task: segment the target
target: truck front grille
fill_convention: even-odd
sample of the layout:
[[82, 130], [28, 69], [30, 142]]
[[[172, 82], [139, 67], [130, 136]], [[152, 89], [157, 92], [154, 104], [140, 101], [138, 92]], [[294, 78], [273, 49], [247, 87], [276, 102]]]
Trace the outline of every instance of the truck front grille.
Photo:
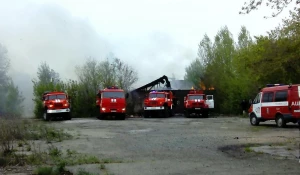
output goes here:
[[63, 104], [61, 103], [56, 103], [55, 102], [54, 107], [63, 107]]

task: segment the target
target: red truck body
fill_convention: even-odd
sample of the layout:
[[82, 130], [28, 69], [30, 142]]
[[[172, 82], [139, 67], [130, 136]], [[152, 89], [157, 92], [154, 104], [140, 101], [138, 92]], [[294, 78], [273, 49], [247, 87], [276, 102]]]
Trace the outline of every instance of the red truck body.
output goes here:
[[[195, 114], [199, 116], [201, 115], [203, 117], [208, 117], [209, 111], [212, 107], [213, 109], [213, 103], [211, 103], [212, 95], [205, 95], [202, 90], [191, 90], [184, 98], [184, 106], [185, 116], [190, 118], [191, 114]], [[211, 98], [206, 98], [209, 97]]]
[[71, 112], [69, 100], [68, 96], [66, 93], [58, 91], [54, 91], [56, 92], [46, 92], [44, 93], [42, 98], [43, 102], [44, 113], [43, 114], [43, 119], [47, 121], [55, 117], [62, 117], [69, 120], [71, 119]]
[[300, 84], [288, 85], [272, 84], [268, 84], [265, 88], [261, 89], [252, 103], [248, 111], [249, 116], [251, 125], [259, 125], [259, 123], [269, 120], [275, 120], [278, 127], [285, 127], [288, 122], [298, 123], [300, 126]]
[[99, 91], [97, 95], [96, 105], [98, 112], [99, 110], [98, 117], [99, 119], [103, 119], [107, 117], [108, 116], [114, 116], [118, 118], [119, 119], [124, 120], [126, 117], [126, 99], [128, 95], [126, 93], [126, 96], [124, 90], [117, 88], [119, 87], [114, 86], [99, 90]]
[[172, 112], [173, 104], [173, 93], [170, 91], [151, 91], [144, 101], [144, 118], [153, 117], [156, 115], [160, 115], [161, 113], [164, 117], [168, 117], [173, 115], [173, 110]]

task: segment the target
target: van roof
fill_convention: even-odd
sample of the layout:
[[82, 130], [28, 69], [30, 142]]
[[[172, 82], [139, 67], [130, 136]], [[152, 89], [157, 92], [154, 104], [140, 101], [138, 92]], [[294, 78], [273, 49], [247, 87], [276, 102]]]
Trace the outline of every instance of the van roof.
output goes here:
[[261, 92], [266, 91], [281, 90], [285, 90], [289, 88], [290, 87], [291, 89], [295, 89], [293, 88], [300, 86], [300, 84], [294, 84], [290, 86], [290, 85], [282, 85], [269, 87], [265, 87], [261, 89]]

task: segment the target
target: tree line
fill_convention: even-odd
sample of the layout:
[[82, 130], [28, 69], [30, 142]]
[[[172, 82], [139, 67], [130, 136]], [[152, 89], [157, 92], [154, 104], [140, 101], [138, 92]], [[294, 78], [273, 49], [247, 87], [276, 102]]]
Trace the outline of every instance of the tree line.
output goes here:
[[[92, 58], [88, 58], [84, 64], [80, 66], [75, 67], [77, 78], [77, 80], [70, 79], [66, 81], [62, 81], [58, 73], [51, 69], [47, 63], [45, 62], [40, 65], [37, 72], [37, 78], [32, 81], [33, 82], [34, 108], [34, 113], [35, 117], [39, 118], [43, 115], [42, 98], [41, 100], [42, 94], [46, 91], [65, 91], [70, 97], [71, 108], [73, 117], [93, 117], [96, 113], [96, 95], [99, 90], [114, 85], [125, 90], [126, 93], [131, 89], [132, 85], [138, 81], [138, 75], [135, 69], [130, 66], [118, 58], [113, 58], [111, 62], [107, 59], [103, 61], [97, 61]], [[130, 105], [130, 101], [126, 102]]]
[[300, 19], [300, 12], [299, 9], [291, 13], [290, 18], [283, 20], [281, 25], [270, 31], [265, 36], [261, 35], [252, 37], [246, 27], [242, 26], [236, 42], [229, 30], [226, 26], [220, 29], [213, 39], [205, 35], [199, 44], [198, 56], [186, 69], [185, 79], [192, 82], [199, 88], [205, 88], [214, 87], [216, 91], [215, 99], [219, 105], [215, 107], [220, 113], [229, 114], [236, 114], [240, 112], [240, 103], [242, 99], [248, 100], [253, 98], [258, 91], [258, 88], [263, 87], [267, 84], [272, 83], [291, 84], [299, 83], [300, 69], [299, 49], [300, 43], [300, 29], [299, 25]]
[[23, 104], [24, 98], [21, 93], [19, 89], [14, 83], [10, 76], [8, 76], [8, 72], [10, 67], [10, 60], [7, 55], [8, 52], [6, 48], [1, 43], [0, 46], [0, 117], [7, 116], [14, 116], [18, 117], [22, 115], [23, 107], [22, 102]]

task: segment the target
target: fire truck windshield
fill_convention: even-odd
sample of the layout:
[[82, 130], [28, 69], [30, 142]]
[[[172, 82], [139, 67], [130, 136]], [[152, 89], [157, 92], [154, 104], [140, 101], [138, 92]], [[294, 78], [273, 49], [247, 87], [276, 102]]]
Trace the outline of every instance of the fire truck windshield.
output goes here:
[[49, 95], [49, 100], [62, 99], [66, 99], [66, 95], [60, 94], [58, 95]]
[[189, 95], [188, 98], [190, 100], [201, 99], [202, 100], [203, 99], [203, 95]]
[[165, 94], [161, 93], [151, 93], [149, 96], [149, 98], [165, 98]]
[[102, 98], [125, 98], [124, 92], [103, 92], [102, 94]]

